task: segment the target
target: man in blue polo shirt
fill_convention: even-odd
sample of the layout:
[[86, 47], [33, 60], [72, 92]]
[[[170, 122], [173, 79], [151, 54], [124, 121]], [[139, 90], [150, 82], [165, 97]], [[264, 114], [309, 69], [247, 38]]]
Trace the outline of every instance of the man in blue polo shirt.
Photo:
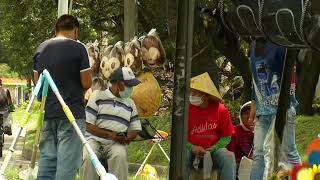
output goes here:
[[[34, 57], [34, 75], [36, 82], [40, 73], [45, 69], [49, 71], [61, 94], [66, 103], [70, 108], [76, 119], [77, 124], [84, 134], [85, 128], [85, 118], [84, 95], [85, 90], [91, 87], [91, 70], [89, 64], [88, 55], [84, 45], [76, 41], [79, 31], [79, 23], [77, 19], [70, 15], [63, 15], [57, 21], [55, 29], [56, 31], [56, 37], [45, 41], [38, 48]], [[41, 135], [40, 146], [40, 152], [39, 169], [37, 179], [54, 180], [71, 180], [75, 179], [76, 173], [80, 166], [82, 158], [82, 144], [76, 132], [64, 113], [58, 100], [52, 91], [49, 89], [47, 100], [45, 107], [45, 113], [44, 124]]]

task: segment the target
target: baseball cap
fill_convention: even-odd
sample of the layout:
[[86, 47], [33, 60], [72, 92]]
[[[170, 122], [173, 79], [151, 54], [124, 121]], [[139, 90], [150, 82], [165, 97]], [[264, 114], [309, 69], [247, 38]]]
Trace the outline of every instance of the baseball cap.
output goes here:
[[135, 76], [132, 70], [128, 67], [122, 67], [115, 70], [111, 75], [111, 79], [110, 77], [111, 82], [114, 81], [124, 81], [126, 85], [126, 86], [130, 87], [138, 85], [140, 83], [141, 83]]

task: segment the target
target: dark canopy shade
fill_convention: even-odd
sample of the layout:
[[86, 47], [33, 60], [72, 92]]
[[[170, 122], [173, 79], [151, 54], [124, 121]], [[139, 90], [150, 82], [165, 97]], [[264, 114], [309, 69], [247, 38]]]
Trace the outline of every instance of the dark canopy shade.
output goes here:
[[288, 47], [293, 47], [302, 48], [307, 47], [307, 43], [303, 40], [300, 29], [301, 19], [304, 3], [303, 5], [303, 0], [261, 0], [261, 4], [264, 5], [260, 7], [262, 13], [261, 18], [263, 30], [267, 38], [278, 45], [282, 45]]
[[307, 48], [311, 47], [315, 50], [320, 50], [320, 7], [315, 7], [320, 5], [320, 1], [314, 0], [310, 9], [311, 0], [236, 0], [232, 0], [235, 7], [228, 10], [228, 12], [224, 11], [223, 4], [221, 10], [221, 18], [225, 26], [231, 31], [237, 34], [258, 37], [264, 37], [274, 43], [285, 47], [294, 48]]
[[[310, 47], [311, 47], [315, 50], [320, 51], [320, 1], [318, 0], [306, 0], [305, 5], [305, 11], [306, 13], [304, 17], [304, 22], [302, 25], [302, 32], [304, 37], [308, 43]], [[311, 4], [311, 8], [310, 6]]]

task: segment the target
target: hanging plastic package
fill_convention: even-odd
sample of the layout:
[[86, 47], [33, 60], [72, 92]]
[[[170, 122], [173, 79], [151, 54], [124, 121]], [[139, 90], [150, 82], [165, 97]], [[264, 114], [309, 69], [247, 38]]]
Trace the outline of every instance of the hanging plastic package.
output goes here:
[[[253, 161], [250, 157], [252, 156], [253, 150], [253, 146], [247, 156], [243, 156], [241, 159], [238, 170], [238, 179], [241, 180], [246, 180], [250, 179], [250, 177], [252, 166]], [[247, 103], [244, 105], [245, 106]]]

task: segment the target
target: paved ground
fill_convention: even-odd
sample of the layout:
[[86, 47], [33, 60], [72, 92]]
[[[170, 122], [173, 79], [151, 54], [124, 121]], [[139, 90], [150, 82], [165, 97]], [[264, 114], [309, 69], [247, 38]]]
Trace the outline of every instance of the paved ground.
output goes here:
[[[18, 165], [22, 167], [27, 166], [30, 162], [22, 158], [22, 152], [24, 144], [24, 137], [23, 137], [25, 133], [22, 133], [22, 137], [21, 135], [20, 137], [17, 144], [16, 143], [15, 151], [13, 155], [9, 164], [10, 165]], [[2, 163], [5, 157], [8, 153], [8, 150], [14, 138], [18, 133], [19, 129], [18, 127], [13, 127], [13, 135], [10, 136], [6, 135], [5, 136], [4, 141], [5, 139], [3, 150], [3, 155], [0, 159], [0, 165], [2, 165]]]

